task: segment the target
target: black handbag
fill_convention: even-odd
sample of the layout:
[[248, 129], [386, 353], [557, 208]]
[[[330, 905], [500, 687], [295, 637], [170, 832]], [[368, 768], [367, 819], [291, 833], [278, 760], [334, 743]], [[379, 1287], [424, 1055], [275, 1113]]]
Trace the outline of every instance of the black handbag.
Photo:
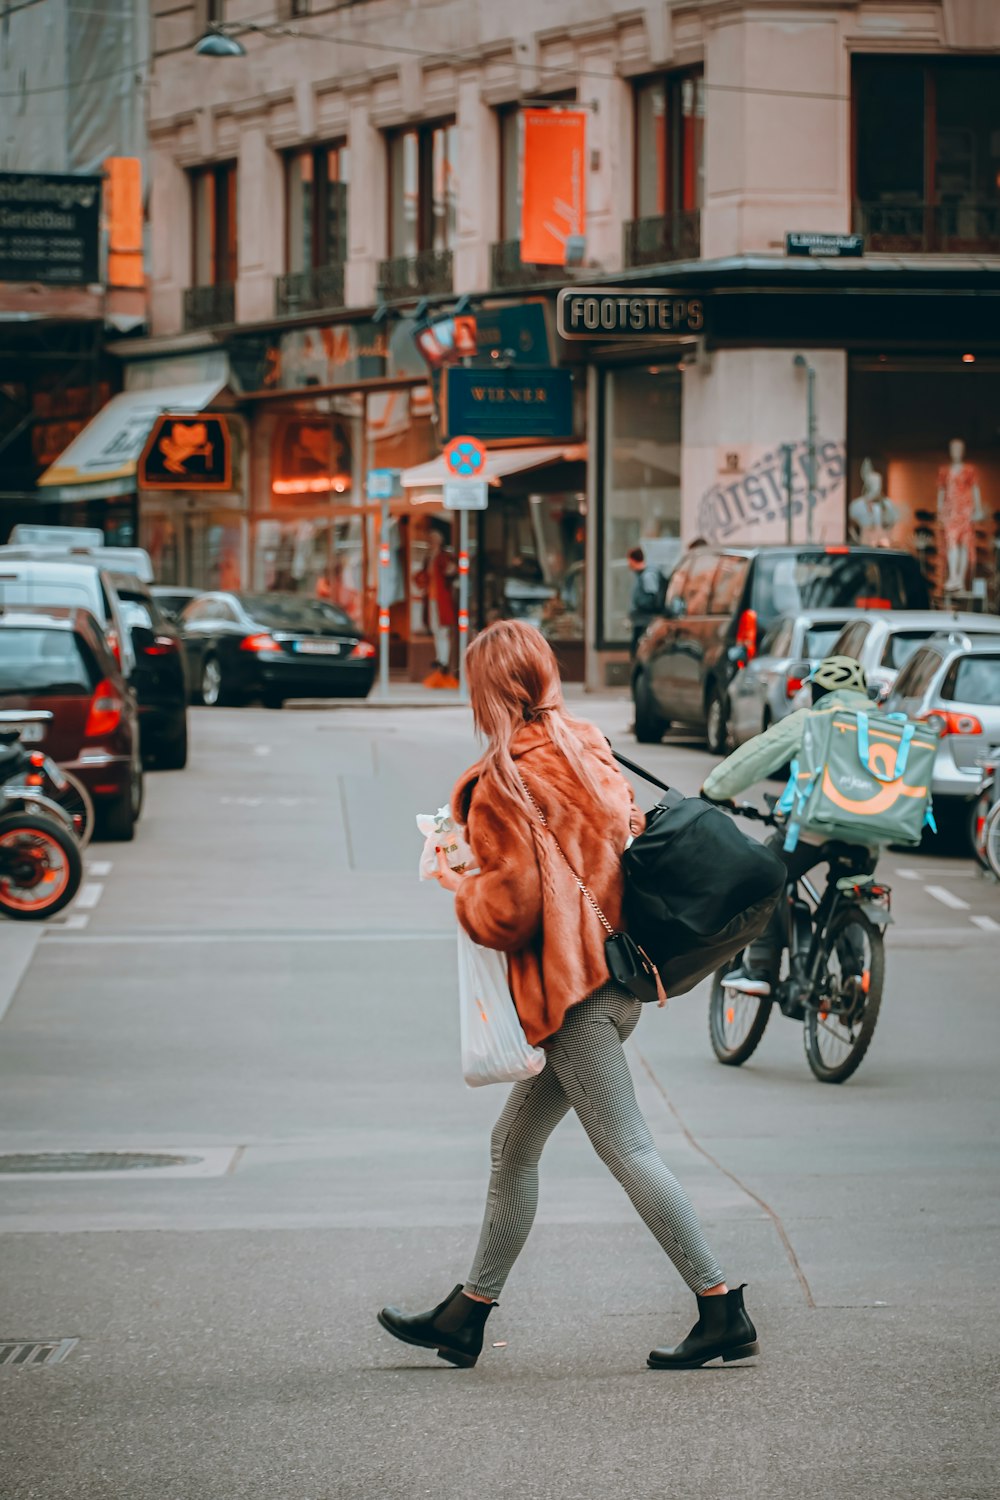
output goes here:
[[656, 967], [669, 995], [683, 994], [734, 957], [765, 930], [788, 881], [786, 867], [775, 852], [745, 835], [727, 814], [702, 798], [685, 797], [644, 769], [613, 750], [614, 758], [624, 767], [663, 790], [665, 794], [647, 816], [646, 829], [622, 855], [625, 880], [624, 915], [629, 932]]
[[548, 832], [561, 858], [573, 877], [582, 894], [593, 910], [606, 931], [605, 956], [610, 977], [644, 1003], [656, 1001], [665, 1004], [666, 993], [656, 966], [628, 932], [614, 930], [591, 892], [577, 873], [548, 824], [544, 814], [523, 779], [519, 777], [525, 793], [542, 825]]

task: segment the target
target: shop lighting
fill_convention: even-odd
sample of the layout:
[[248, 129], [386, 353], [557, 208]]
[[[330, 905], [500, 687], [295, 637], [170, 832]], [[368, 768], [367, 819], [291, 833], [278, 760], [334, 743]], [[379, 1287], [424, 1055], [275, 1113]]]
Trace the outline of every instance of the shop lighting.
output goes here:
[[966, 353], [962, 355], [962, 362], [968, 364], [975, 363], [976, 359], [975, 355], [971, 353]]
[[339, 494], [347, 492], [351, 487], [350, 477], [343, 475], [316, 475], [307, 477], [284, 479], [273, 479], [272, 484], [272, 493], [283, 495], [326, 493], [332, 490]]

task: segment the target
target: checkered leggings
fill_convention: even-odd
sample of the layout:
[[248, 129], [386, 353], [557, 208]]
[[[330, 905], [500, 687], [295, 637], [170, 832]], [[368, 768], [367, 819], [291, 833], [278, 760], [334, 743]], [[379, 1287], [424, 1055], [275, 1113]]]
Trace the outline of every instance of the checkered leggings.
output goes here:
[[466, 1291], [497, 1299], [532, 1227], [538, 1199], [538, 1165], [547, 1138], [572, 1107], [601, 1159], [623, 1186], [637, 1211], [690, 1288], [698, 1294], [724, 1281], [723, 1274], [706, 1242], [692, 1204], [659, 1155], [637, 1103], [623, 1044], [636, 1026], [643, 1006], [625, 990], [610, 982], [570, 1009], [550, 1048], [546, 1068], [534, 1078], [514, 1085], [492, 1135], [492, 1168], [483, 1226]]

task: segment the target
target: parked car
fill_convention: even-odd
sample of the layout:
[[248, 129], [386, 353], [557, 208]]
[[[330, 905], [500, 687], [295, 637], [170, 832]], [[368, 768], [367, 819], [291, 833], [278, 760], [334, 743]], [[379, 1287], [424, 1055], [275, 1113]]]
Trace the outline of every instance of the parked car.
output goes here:
[[955, 633], [930, 639], [915, 651], [900, 672], [884, 705], [887, 712], [904, 712], [910, 718], [934, 725], [941, 734], [933, 771], [932, 790], [937, 821], [966, 819], [971, 841], [973, 833], [972, 824], [982, 777], [981, 760], [992, 746], [1000, 743], [1000, 639], [981, 638]]
[[[149, 583], [154, 575], [149, 553], [141, 548], [110, 547], [102, 545], [72, 543], [68, 538], [66, 542], [53, 541], [26, 543], [9, 543], [0, 548], [0, 558], [43, 561], [80, 559], [94, 563], [105, 570], [131, 574]], [[54, 533], [59, 528], [51, 528]]]
[[981, 614], [924, 610], [894, 611], [869, 613], [847, 625], [832, 648], [834, 653], [847, 655], [860, 661], [866, 672], [870, 686], [878, 689], [878, 701], [885, 701], [901, 669], [920, 646], [931, 638], [944, 632], [958, 631], [970, 636], [989, 634], [1000, 636], [1000, 616]]
[[782, 616], [769, 627], [762, 637], [758, 654], [734, 675], [729, 688], [730, 730], [734, 743], [740, 744], [760, 733], [792, 711], [810, 669], [835, 649], [834, 643], [849, 620], [866, 617], [860, 610], [821, 609]]
[[187, 605], [195, 598], [200, 597], [202, 590], [174, 585], [152, 584], [150, 590], [157, 602], [162, 613], [176, 624]]
[[138, 703], [143, 761], [163, 769], [181, 769], [187, 764], [188, 748], [187, 704], [188, 694], [183, 645], [178, 627], [164, 615], [148, 586], [136, 576], [113, 573], [111, 577], [120, 601], [136, 662], [132, 680]]
[[711, 751], [722, 755], [730, 741], [730, 685], [737, 671], [757, 656], [763, 635], [778, 617], [818, 608], [868, 609], [927, 608], [927, 588], [916, 559], [906, 552], [870, 547], [806, 545], [756, 547], [694, 547], [680, 560], [667, 590], [664, 618], [653, 623], [638, 646], [632, 679], [636, 739], [647, 744], [658, 741], [672, 722], [704, 731]]
[[71, 609], [86, 609], [97, 621], [105, 635], [108, 644], [126, 679], [131, 679], [136, 665], [129, 632], [126, 628], [119, 598], [109, 572], [88, 558], [61, 554], [57, 557], [20, 558], [9, 555], [16, 549], [0, 547], [0, 607], [16, 605], [58, 606]]
[[374, 680], [376, 650], [345, 612], [327, 602], [291, 594], [261, 594], [205, 593], [188, 606], [181, 617], [181, 630], [188, 661], [189, 678], [195, 698], [208, 705], [237, 704], [259, 696], [268, 707], [280, 708], [286, 699], [296, 697], [367, 697]]
[[27, 727], [22, 736], [83, 782], [97, 810], [99, 832], [116, 840], [131, 840], [142, 807], [143, 783], [137, 707], [98, 623], [88, 611], [75, 607], [0, 605], [0, 710], [49, 710], [52, 720]]

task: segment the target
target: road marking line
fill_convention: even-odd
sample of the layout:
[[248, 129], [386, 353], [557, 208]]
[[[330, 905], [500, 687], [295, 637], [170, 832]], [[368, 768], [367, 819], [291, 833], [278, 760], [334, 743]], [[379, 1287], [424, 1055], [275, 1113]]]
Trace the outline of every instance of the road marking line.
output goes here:
[[86, 866], [88, 874], [97, 877], [105, 877], [110, 874], [113, 866], [111, 861], [96, 860], [94, 861], [87, 861]]
[[945, 888], [940, 886], [928, 886], [923, 887], [927, 894], [944, 905], [955, 910], [968, 910], [970, 904]]
[[978, 927], [985, 932], [1000, 932], [1000, 923], [986, 915], [972, 915], [969, 920]]
[[896, 867], [892, 873], [904, 879], [916, 881], [921, 878], [916, 870], [910, 868]]
[[254, 747], [253, 753], [258, 756], [266, 756], [272, 754], [272, 747], [268, 745], [259, 744]]
[[88, 882], [81, 887], [74, 904], [78, 910], [90, 910], [96, 907], [101, 899], [104, 889], [103, 884], [96, 882]]
[[56, 918], [56, 924], [63, 930], [73, 930], [80, 931], [86, 929], [89, 923], [89, 916], [85, 914], [70, 913], [63, 918]]

